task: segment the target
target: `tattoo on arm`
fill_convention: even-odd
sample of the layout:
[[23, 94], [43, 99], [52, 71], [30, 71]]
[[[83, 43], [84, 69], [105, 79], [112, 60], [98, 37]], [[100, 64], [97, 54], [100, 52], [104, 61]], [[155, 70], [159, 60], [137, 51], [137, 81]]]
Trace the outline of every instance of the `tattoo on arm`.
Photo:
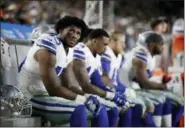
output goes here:
[[98, 96], [104, 97], [106, 96], [106, 92], [103, 90], [99, 88], [94, 85], [93, 85], [89, 82], [89, 78], [85, 63], [84, 61], [75, 59], [73, 61], [73, 70], [76, 77], [78, 81], [84, 92], [92, 94], [100, 95]]

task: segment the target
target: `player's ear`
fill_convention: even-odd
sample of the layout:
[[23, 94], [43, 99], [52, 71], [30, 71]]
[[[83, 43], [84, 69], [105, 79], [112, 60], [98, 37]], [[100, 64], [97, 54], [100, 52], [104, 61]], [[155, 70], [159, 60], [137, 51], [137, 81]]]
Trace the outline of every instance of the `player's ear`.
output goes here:
[[96, 44], [97, 40], [96, 42], [96, 39], [92, 39], [92, 43], [95, 44]]

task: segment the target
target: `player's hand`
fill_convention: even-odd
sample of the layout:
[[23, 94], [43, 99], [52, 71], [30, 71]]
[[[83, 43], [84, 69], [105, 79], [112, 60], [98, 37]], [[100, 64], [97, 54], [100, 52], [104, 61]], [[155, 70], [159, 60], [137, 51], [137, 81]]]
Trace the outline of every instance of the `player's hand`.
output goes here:
[[167, 88], [167, 90], [169, 90], [175, 93], [176, 93], [180, 94], [182, 92], [183, 88], [182, 80], [181, 79], [180, 75], [176, 74], [177, 75], [174, 74], [171, 78], [171, 80], [166, 84]]
[[101, 109], [101, 105], [98, 99], [97, 98], [97, 97], [90, 95], [87, 99], [85, 103], [87, 109], [94, 114], [99, 113], [97, 112]]
[[126, 100], [124, 99], [126, 98], [124, 94], [125, 93], [119, 92], [115, 93], [111, 92], [107, 92], [106, 95], [106, 99], [113, 101], [119, 106], [123, 106], [124, 105]]
[[114, 97], [113, 100], [117, 105], [122, 107], [123, 106], [126, 104], [126, 97], [124, 93], [122, 92], [117, 92]]

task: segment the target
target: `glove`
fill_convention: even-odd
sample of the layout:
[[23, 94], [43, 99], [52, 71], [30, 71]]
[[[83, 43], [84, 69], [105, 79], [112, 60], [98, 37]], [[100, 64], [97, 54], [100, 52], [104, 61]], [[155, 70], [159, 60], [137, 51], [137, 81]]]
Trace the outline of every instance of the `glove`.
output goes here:
[[106, 98], [109, 100], [111, 100], [115, 102], [118, 106], [124, 106], [126, 101], [126, 99], [124, 98], [126, 98], [124, 94], [125, 93], [119, 92], [115, 93], [109, 92], [106, 93]]
[[163, 77], [161, 76], [153, 76], [149, 78], [149, 81], [155, 82], [161, 84], [159, 83], [163, 83], [162, 82]]
[[98, 113], [101, 108], [101, 105], [98, 99], [96, 99], [98, 98], [92, 95], [87, 95], [83, 96], [81, 95], [77, 95], [76, 99], [74, 100], [78, 103], [81, 104], [85, 104], [86, 108], [91, 112], [94, 114]]
[[170, 81], [166, 84], [167, 86], [167, 90], [169, 90], [180, 95], [183, 95], [183, 85], [180, 74], [173, 74]]
[[86, 108], [91, 112], [94, 114], [98, 113], [101, 107], [101, 104], [97, 98], [97, 97], [90, 95], [87, 99], [85, 103]]

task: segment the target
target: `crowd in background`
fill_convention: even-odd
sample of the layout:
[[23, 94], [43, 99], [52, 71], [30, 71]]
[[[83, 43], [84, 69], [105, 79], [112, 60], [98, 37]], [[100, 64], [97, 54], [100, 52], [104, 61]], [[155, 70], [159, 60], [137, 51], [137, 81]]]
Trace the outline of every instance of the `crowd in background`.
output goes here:
[[76, 2], [74, 1], [72, 5], [73, 5], [72, 7], [70, 2], [66, 0], [60, 1], [10, 1], [4, 0], [1, 2], [0, 11], [1, 16], [0, 14], [1, 21], [7, 21], [13, 23], [25, 24], [30, 25], [36, 25], [44, 23], [42, 22], [49, 24], [54, 24], [57, 20], [59, 18], [63, 15], [70, 14], [70, 15], [74, 15], [78, 17], [82, 18], [83, 14], [82, 13], [83, 9], [79, 9], [82, 8], [84, 8], [85, 2], [86, 1]]
[[[183, 1], [173, 2], [175, 1], [162, 1], [158, 0], [144, 1], [143, 0], [134, 2], [127, 0], [119, 0], [114, 3], [114, 21], [113, 26], [114, 24], [114, 30], [118, 30], [123, 32], [123, 36], [125, 36], [125, 51], [129, 50], [135, 46], [138, 34], [146, 30], [152, 29], [155, 30], [157, 25], [157, 29], [160, 29], [161, 33], [165, 35], [166, 42], [170, 42], [170, 38], [168, 38], [171, 33], [171, 26], [174, 21], [175, 20], [180, 17], [183, 17], [183, 13], [184, 9], [183, 4], [182, 6]], [[71, 15], [76, 16], [80, 18], [83, 18], [85, 14], [85, 0], [73, 0], [51, 1], [35, 1], [17, 0], [13, 1], [9, 0], [2, 0], [0, 6], [0, 20], [3, 21], [13, 23], [31, 25], [36, 26], [46, 24], [54, 24], [61, 17], [65, 15]], [[108, 11], [109, 5], [109, 1], [104, 1], [104, 13], [103, 18], [104, 24], [104, 28], [107, 29], [107, 18], [109, 15]], [[158, 17], [161, 15], [166, 17]], [[150, 8], [153, 7], [153, 9]]]

